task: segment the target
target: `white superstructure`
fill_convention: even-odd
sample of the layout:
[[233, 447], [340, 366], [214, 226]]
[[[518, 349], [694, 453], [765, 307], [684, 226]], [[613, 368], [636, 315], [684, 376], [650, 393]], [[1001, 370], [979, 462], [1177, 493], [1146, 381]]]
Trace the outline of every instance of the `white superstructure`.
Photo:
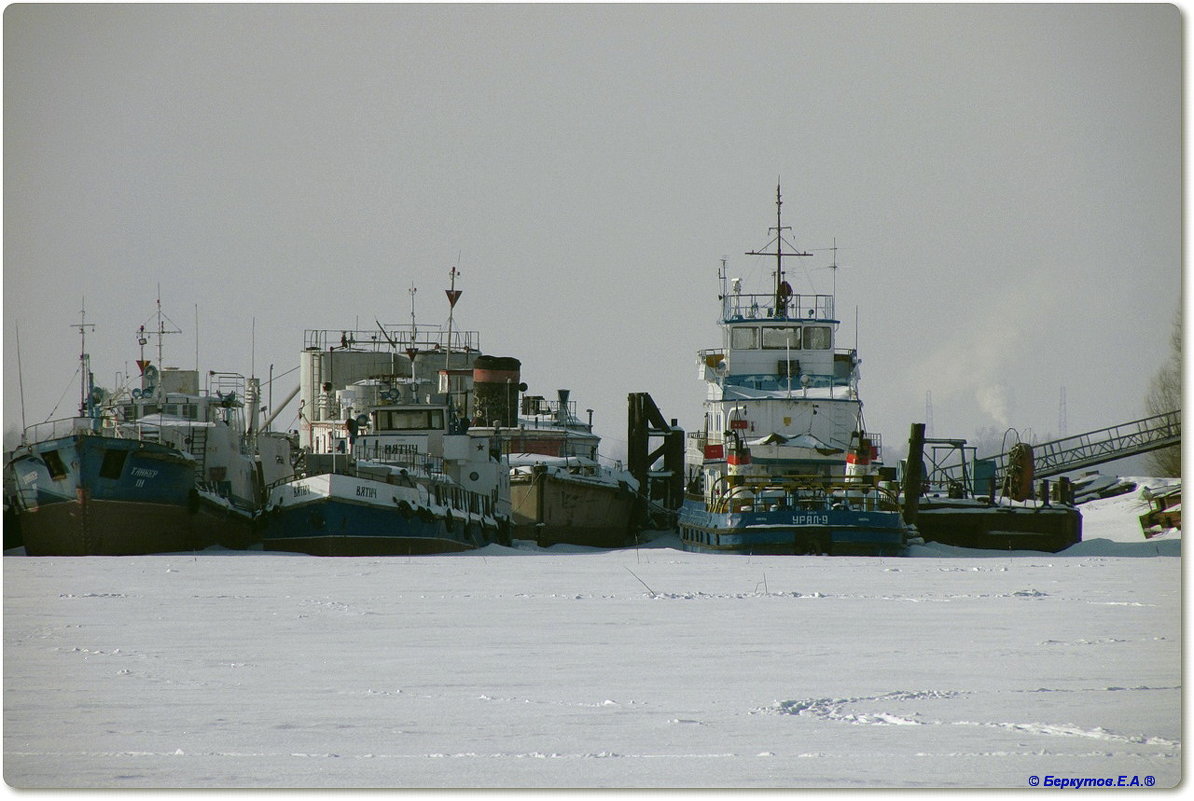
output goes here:
[[790, 248], [784, 237], [778, 213], [781, 202], [777, 187], [777, 224], [771, 250], [746, 254], [775, 257], [774, 286], [769, 293], [744, 292], [741, 279], [721, 275], [721, 346], [698, 351], [698, 374], [706, 383], [705, 415], [700, 430], [689, 435], [686, 459], [691, 477], [698, 475], [708, 503], [725, 490], [725, 476], [845, 478], [848, 464], [869, 464], [876, 454], [877, 438], [863, 434], [862, 407], [858, 390], [860, 360], [855, 349], [837, 347], [840, 320], [836, 319], [834, 295], [794, 294], [784, 275], [783, 259], [812, 255]]

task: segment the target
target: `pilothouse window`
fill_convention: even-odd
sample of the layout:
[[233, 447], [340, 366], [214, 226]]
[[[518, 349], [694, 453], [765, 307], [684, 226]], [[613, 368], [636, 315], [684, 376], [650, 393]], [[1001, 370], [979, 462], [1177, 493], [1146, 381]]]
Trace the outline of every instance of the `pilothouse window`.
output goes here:
[[742, 326], [731, 328], [731, 347], [735, 349], [741, 350], [758, 349], [758, 329], [754, 327]]
[[801, 330], [799, 326], [787, 327], [780, 327], [768, 326], [762, 328], [762, 348], [767, 349], [795, 350], [801, 348]]
[[184, 418], [184, 419], [193, 420], [197, 419], [197, 406], [194, 404], [166, 404], [163, 408], [163, 413], [167, 415]]
[[411, 409], [409, 410], [381, 410], [376, 412], [376, 429], [382, 431], [444, 430], [444, 411], [440, 409]]
[[809, 326], [805, 328], [804, 340], [806, 349], [811, 349], [824, 350], [832, 347], [831, 327], [827, 326]]

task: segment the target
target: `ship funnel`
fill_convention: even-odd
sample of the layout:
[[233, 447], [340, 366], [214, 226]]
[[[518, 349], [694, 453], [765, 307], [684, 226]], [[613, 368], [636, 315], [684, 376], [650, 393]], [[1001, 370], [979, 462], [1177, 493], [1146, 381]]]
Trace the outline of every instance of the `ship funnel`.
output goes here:
[[257, 434], [259, 417], [261, 392], [260, 379], [253, 377], [246, 381], [246, 408], [248, 412], [246, 422], [246, 433], [250, 436]]
[[567, 424], [568, 418], [568, 402], [570, 394], [570, 390], [566, 389], [557, 389], [559, 405], [558, 412], [559, 423]]
[[511, 357], [497, 357], [482, 355], [475, 360], [473, 367], [474, 424], [480, 426], [499, 425], [505, 427], [516, 427], [518, 423], [518, 394], [527, 388], [520, 380], [521, 360]]

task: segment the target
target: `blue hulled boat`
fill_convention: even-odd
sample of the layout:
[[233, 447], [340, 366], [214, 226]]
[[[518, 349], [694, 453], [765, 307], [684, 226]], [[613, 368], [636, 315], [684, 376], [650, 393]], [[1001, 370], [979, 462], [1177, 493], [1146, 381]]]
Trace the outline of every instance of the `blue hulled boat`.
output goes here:
[[765, 293], [744, 293], [741, 279], [720, 274], [722, 346], [698, 352], [698, 367], [707, 389], [703, 427], [689, 434], [686, 457], [689, 479], [677, 524], [686, 550], [742, 553], [898, 555], [904, 552], [908, 535], [894, 489], [879, 481], [880, 440], [865, 429], [858, 389], [860, 360], [855, 349], [835, 348], [838, 329], [834, 295], [795, 294], [785, 278], [784, 259], [812, 255], [795, 250], [785, 239], [781, 213], [782, 199], [777, 186], [775, 239], [764, 249], [746, 255], [774, 257], [773, 289]]
[[[5, 462], [5, 484], [28, 555], [124, 555], [193, 550], [216, 544], [243, 549], [257, 539], [257, 518], [266, 483], [290, 474], [288, 440], [282, 435], [257, 431], [255, 410], [260, 396], [259, 381], [232, 373], [208, 372], [208, 388], [200, 391], [198, 370], [161, 369], [143, 357], [148, 335], [144, 325], [136, 332], [141, 348], [139, 386], [106, 390], [95, 385], [86, 348], [87, 322], [78, 325], [82, 338], [80, 402], [76, 417], [47, 421], [28, 427]], [[161, 351], [160, 336], [168, 332], [158, 302], [159, 361]], [[245, 416], [246, 398], [252, 411]]]
[[186, 550], [199, 546], [189, 519], [198, 509], [196, 458], [164, 443], [123, 434], [108, 411], [108, 392], [95, 386], [86, 347], [86, 331], [93, 327], [84, 316], [78, 326], [82, 341], [79, 415], [37, 424], [23, 431], [22, 442], [10, 455], [6, 465], [27, 555], [114, 555]]
[[[18, 514], [27, 555], [114, 555], [189, 550], [212, 544], [196, 539], [191, 520], [198, 510], [199, 497], [195, 489], [196, 459], [160, 443], [104, 435], [94, 428], [79, 427], [66, 436], [54, 437], [22, 446], [14, 453], [10, 465], [15, 480]], [[89, 418], [78, 418], [79, 423], [87, 425]]]

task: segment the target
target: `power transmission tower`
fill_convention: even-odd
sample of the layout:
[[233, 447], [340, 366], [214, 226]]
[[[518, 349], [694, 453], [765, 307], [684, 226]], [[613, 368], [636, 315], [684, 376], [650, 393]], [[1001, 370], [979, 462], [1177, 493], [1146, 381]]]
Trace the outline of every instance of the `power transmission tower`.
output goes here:
[[1058, 437], [1062, 438], [1067, 436], [1067, 411], [1066, 386], [1061, 386], [1060, 391], [1058, 424], [1059, 430]]

